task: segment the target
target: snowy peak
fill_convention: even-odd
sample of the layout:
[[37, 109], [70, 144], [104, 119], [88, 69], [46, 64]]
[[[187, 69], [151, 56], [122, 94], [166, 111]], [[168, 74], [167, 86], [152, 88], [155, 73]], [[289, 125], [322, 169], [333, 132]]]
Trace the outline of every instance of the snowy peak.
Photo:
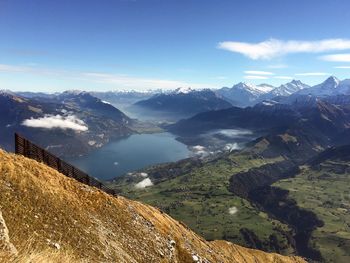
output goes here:
[[268, 93], [266, 92], [270, 92], [275, 89], [275, 87], [269, 84], [264, 84], [266, 83], [258, 85], [256, 87], [263, 92]]
[[339, 86], [340, 82], [341, 81], [337, 78], [333, 76], [331, 76], [322, 83], [319, 85], [323, 85], [324, 87], [331, 88], [337, 88]]
[[184, 94], [186, 94], [196, 91], [190, 87], [181, 87], [176, 89], [171, 93], [176, 94], [182, 94], [180, 93]]
[[272, 90], [274, 88], [270, 85], [266, 84], [256, 85], [249, 83], [244, 82], [240, 82], [232, 87], [232, 89], [246, 90], [247, 91], [253, 94], [261, 94], [266, 93]]
[[350, 82], [349, 80], [345, 80], [341, 81], [337, 78], [333, 76], [332, 76], [328, 78], [323, 82], [308, 89], [303, 90], [297, 93], [300, 94], [310, 94], [316, 96], [322, 96], [320, 97], [346, 94], [350, 94]]
[[292, 80], [291, 82], [284, 84], [276, 88], [270, 92], [272, 96], [288, 96], [292, 94], [301, 90], [309, 88], [310, 86], [301, 82], [300, 80]]

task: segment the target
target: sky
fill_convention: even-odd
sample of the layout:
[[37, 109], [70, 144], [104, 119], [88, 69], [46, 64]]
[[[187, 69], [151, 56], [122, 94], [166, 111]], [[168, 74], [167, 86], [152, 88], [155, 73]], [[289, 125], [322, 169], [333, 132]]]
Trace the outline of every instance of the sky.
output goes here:
[[297, 78], [312, 85], [322, 82], [329, 76], [333, 75], [341, 79], [350, 78], [350, 1], [346, 0], [243, 0], [62, 0], [58, 1], [36, 0], [0, 0], [0, 89], [53, 92], [73, 89], [103, 91], [110, 90], [129, 90], [172, 89], [179, 87], [212, 88], [229, 87], [241, 81], [257, 84], [267, 83], [277, 86]]

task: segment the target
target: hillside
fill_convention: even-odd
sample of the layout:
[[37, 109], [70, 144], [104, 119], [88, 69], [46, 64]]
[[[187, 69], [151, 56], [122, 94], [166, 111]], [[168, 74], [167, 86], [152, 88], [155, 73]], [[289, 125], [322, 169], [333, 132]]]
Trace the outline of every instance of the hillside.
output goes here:
[[350, 177], [350, 168], [349, 164], [350, 154], [350, 145], [344, 145], [346, 146], [334, 147], [324, 151], [301, 168], [294, 178], [284, 179], [277, 182], [272, 186], [281, 188], [289, 192], [289, 196], [295, 200], [300, 207], [313, 212], [320, 219], [324, 222], [323, 226], [316, 229], [311, 233], [312, 242], [313, 246], [318, 249], [326, 262], [332, 262], [345, 263], [350, 261], [350, 236], [349, 232], [350, 226], [350, 217], [349, 213], [350, 207], [349, 189]]
[[29, 138], [33, 141], [42, 145], [57, 155], [62, 156], [76, 156], [85, 154], [94, 149], [98, 148], [107, 143], [111, 140], [135, 133], [132, 120], [119, 110], [111, 105], [104, 102], [96, 98], [85, 92], [70, 91], [58, 95], [54, 95], [50, 98], [45, 97], [25, 98], [10, 92], [0, 92], [0, 115], [2, 116], [0, 120], [0, 146], [7, 150], [13, 150], [13, 136], [14, 132], [19, 132]]
[[[305, 262], [301, 259], [294, 257], [286, 257], [275, 254], [268, 254], [260, 251], [248, 249], [223, 241], [208, 242], [191, 231], [186, 226], [154, 208], [122, 197], [112, 197], [94, 188], [88, 187], [64, 176], [44, 165], [29, 159], [4, 152], [0, 149], [0, 201], [3, 220], [0, 220], [1, 256], [3, 261], [11, 262], [26, 262], [30, 259], [36, 262], [75, 262], [112, 262], [266, 262]], [[3, 244], [14, 246], [12, 252], [18, 251], [18, 255], [10, 256]]]

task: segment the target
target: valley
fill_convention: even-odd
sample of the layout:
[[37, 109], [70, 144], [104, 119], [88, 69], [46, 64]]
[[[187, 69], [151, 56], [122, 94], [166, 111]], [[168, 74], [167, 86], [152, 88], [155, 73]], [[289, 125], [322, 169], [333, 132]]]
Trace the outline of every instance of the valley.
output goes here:
[[[223, 239], [251, 248], [288, 255], [299, 255], [311, 260], [330, 262], [334, 256], [342, 263], [349, 259], [347, 252], [347, 190], [344, 186], [346, 182], [346, 161], [332, 161], [332, 170], [328, 161], [314, 161], [326, 154], [329, 148], [350, 143], [346, 135], [350, 126], [350, 111], [346, 93], [340, 100], [339, 95], [320, 96], [306, 95], [304, 90], [316, 90], [298, 81], [292, 81], [274, 92], [277, 97], [266, 99], [273, 89], [265, 85], [259, 87], [260, 93], [253, 105], [243, 108], [224, 104], [219, 109], [217, 102], [225, 98], [208, 91], [179, 90], [158, 94], [128, 94], [127, 100], [122, 96], [123, 108], [138, 115], [140, 119], [131, 118], [118, 109], [118, 95], [109, 93], [98, 95], [103, 101], [88, 93], [77, 91], [71, 91], [50, 96], [26, 94], [27, 98], [4, 92], [3, 97], [21, 110], [16, 112], [18, 121], [7, 133], [18, 128], [32, 136], [47, 135], [47, 149], [63, 155], [66, 160], [94, 177], [103, 180], [122, 196], [152, 205], [182, 222], [207, 240]], [[24, 127], [22, 120], [45, 120], [58, 114], [64, 123], [71, 121], [69, 128]], [[174, 106], [180, 101], [196, 108], [198, 103], [213, 108], [203, 112], [199, 108], [197, 113], [190, 108], [178, 109]], [[57, 150], [52, 142], [65, 139], [70, 141], [66, 145], [75, 149], [71, 152]], [[340, 192], [326, 191], [325, 187], [335, 180], [336, 175], [340, 181], [333, 186]], [[342, 86], [344, 82], [329, 78], [320, 87], [327, 87], [332, 83]], [[123, 128], [125, 132], [115, 132], [113, 124]], [[83, 152], [78, 142], [88, 144]], [[89, 128], [80, 130], [72, 128], [81, 126]], [[150, 105], [162, 105], [160, 110]], [[342, 151], [342, 157], [346, 159], [347, 152]], [[234, 87], [241, 89], [247, 86], [240, 85]], [[324, 175], [330, 169], [332, 175]], [[40, 133], [31, 133], [32, 128]], [[136, 103], [141, 97], [144, 102]], [[319, 207], [328, 206], [326, 211]], [[329, 201], [338, 198], [339, 202]], [[97, 135], [103, 131], [104, 136]]]
[[350, 263], [350, 74], [350, 0], [243, 1], [129, 0], [100, 1], [94, 0], [54, 1], [0, 0], [0, 263], [290, 263]]

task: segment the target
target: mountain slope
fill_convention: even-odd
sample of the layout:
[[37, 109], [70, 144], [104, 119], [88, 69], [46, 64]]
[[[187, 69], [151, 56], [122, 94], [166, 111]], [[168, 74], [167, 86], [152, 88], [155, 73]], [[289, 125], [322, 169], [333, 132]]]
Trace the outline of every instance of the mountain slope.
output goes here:
[[[22, 259], [27, 256], [20, 253], [29, 245], [33, 251], [44, 251], [52, 247], [77, 262], [84, 260], [91, 262], [103, 261], [110, 262], [234, 262], [305, 262], [301, 259], [296, 257], [286, 257], [275, 254], [268, 254], [260, 251], [248, 249], [222, 241], [208, 242], [195, 234], [182, 224], [156, 209], [146, 205], [120, 197], [116, 198], [108, 195], [94, 188], [88, 187], [69, 178], [42, 164], [24, 157], [6, 153], [0, 150], [0, 190], [1, 212], [9, 230], [9, 235], [11, 242], [18, 250]], [[0, 256], [6, 256], [6, 252], [1, 250]]]
[[306, 89], [301, 90], [295, 94], [298, 95], [306, 95], [310, 94], [319, 97], [332, 96], [341, 94], [345, 94], [349, 95], [350, 93], [350, 81], [349, 79], [343, 80], [342, 81], [333, 76], [332, 76], [328, 78], [323, 82], [322, 83]]
[[310, 88], [310, 86], [301, 82], [300, 80], [292, 80], [291, 82], [284, 84], [261, 96], [261, 99], [270, 99], [279, 96], [289, 96], [301, 90], [305, 89]]
[[314, 213], [320, 219], [324, 222], [323, 226], [315, 229], [311, 234], [312, 245], [319, 250], [325, 262], [332, 262], [347, 263], [350, 259], [350, 230], [349, 232], [350, 216], [349, 212], [350, 206], [349, 197], [350, 169], [349, 165], [350, 155], [350, 145], [330, 148], [321, 153], [303, 166], [294, 178], [284, 179], [277, 182], [272, 186], [289, 191], [289, 196], [295, 200], [301, 208], [306, 209]]
[[259, 132], [267, 132], [271, 133], [274, 129], [284, 129], [287, 127], [298, 127], [302, 129], [306, 127], [313, 127], [328, 135], [334, 135], [350, 127], [350, 112], [347, 106], [335, 105], [317, 98], [308, 96], [298, 97], [298, 99], [303, 98], [302, 100], [296, 100], [290, 104], [278, 103], [274, 101], [265, 101], [252, 107], [242, 108], [233, 107], [218, 111], [212, 111], [198, 114], [188, 119], [181, 120], [174, 124], [168, 126], [169, 130], [180, 135], [193, 134], [199, 134], [210, 130], [217, 129], [244, 128]]
[[13, 138], [13, 133], [18, 132], [24, 135], [30, 139], [48, 148], [54, 153], [61, 156], [77, 155], [84, 154], [91, 150], [101, 146], [106, 143], [111, 139], [121, 137], [133, 133], [131, 126], [133, 121], [123, 113], [111, 105], [107, 104], [85, 92], [74, 93], [68, 92], [48, 98], [25, 98], [9, 92], [2, 92], [0, 95], [0, 124], [0, 145], [8, 150], [12, 150]]
[[217, 93], [229, 101], [235, 106], [240, 107], [244, 107], [254, 105], [254, 104], [262, 95], [267, 93], [274, 89], [275, 88], [271, 86], [266, 84], [258, 85], [257, 86], [249, 83], [247, 83], [242, 82], [235, 85], [231, 88], [229, 88], [225, 87], [216, 91]]
[[146, 100], [139, 101], [134, 105], [142, 108], [158, 112], [167, 113], [183, 116], [190, 116], [202, 112], [221, 109], [228, 108], [232, 106], [229, 102], [226, 101], [209, 89], [201, 90], [178, 89], [173, 92], [165, 94], [164, 93], [156, 95]]

